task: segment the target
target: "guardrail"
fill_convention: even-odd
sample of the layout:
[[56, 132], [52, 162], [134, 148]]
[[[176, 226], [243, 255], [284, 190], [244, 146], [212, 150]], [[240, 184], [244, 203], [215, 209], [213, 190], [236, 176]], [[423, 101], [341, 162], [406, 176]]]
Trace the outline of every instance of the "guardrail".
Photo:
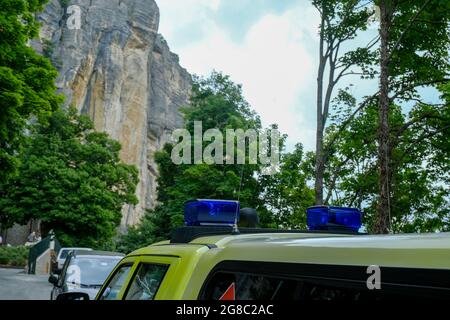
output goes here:
[[[29, 251], [28, 264], [28, 273], [31, 274], [35, 274], [36, 268], [36, 264], [37, 258], [41, 256], [43, 253], [49, 249], [54, 249], [56, 253], [57, 254], [61, 248], [61, 246], [54, 234], [49, 234], [49, 235], [31, 247]], [[53, 240], [54, 244], [54, 248], [51, 248], [51, 244]]]

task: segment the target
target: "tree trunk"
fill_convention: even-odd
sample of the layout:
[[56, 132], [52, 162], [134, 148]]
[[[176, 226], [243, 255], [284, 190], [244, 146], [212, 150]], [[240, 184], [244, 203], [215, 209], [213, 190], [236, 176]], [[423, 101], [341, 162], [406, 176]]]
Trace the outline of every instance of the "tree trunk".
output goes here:
[[389, 107], [390, 103], [389, 96], [389, 85], [388, 80], [389, 72], [388, 67], [389, 61], [388, 40], [389, 24], [390, 26], [389, 0], [382, 0], [380, 3], [380, 11], [381, 15], [380, 26], [380, 38], [381, 42], [380, 55], [380, 84], [379, 107], [379, 122], [378, 141], [379, 145], [378, 149], [379, 171], [379, 200], [375, 219], [374, 228], [374, 233], [388, 233], [390, 226], [390, 172], [389, 131]]
[[320, 52], [319, 62], [317, 82], [317, 100], [316, 109], [317, 113], [316, 134], [316, 149], [315, 172], [315, 205], [323, 205], [323, 184], [325, 165], [324, 161], [323, 148], [323, 135], [324, 131], [323, 114], [323, 80], [325, 68], [326, 61], [326, 57], [324, 57], [324, 37], [323, 33], [325, 20], [322, 13], [321, 22], [320, 43], [319, 54]]
[[323, 125], [321, 120], [317, 120], [316, 144], [316, 155], [315, 172], [316, 170], [315, 179], [315, 205], [324, 205], [323, 196], [323, 185], [325, 165], [324, 161], [323, 152]]

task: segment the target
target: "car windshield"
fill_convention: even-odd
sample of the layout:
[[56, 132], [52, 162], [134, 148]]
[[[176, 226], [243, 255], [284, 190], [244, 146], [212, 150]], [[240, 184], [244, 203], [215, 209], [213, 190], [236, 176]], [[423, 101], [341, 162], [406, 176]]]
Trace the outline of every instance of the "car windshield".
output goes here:
[[84, 286], [97, 286], [102, 285], [106, 278], [122, 257], [118, 256], [111, 257], [101, 256], [93, 256], [91, 257], [74, 257], [71, 261], [67, 271], [66, 283], [70, 283], [77, 284]]

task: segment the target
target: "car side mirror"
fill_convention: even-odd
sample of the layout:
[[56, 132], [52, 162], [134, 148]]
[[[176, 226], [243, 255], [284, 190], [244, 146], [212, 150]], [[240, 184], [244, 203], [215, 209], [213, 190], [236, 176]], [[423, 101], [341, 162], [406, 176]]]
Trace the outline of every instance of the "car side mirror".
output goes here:
[[52, 275], [49, 276], [48, 282], [49, 282], [54, 285], [56, 285], [58, 281], [59, 277], [52, 274]]
[[62, 293], [57, 296], [56, 300], [59, 301], [69, 301], [82, 300], [86, 301], [90, 300], [89, 296], [87, 293], [77, 292], [65, 292], [67, 293]]

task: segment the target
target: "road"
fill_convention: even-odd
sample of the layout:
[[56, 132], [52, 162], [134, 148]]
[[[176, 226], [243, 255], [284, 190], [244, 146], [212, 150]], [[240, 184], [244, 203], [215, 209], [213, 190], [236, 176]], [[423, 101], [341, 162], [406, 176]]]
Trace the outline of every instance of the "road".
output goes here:
[[48, 281], [48, 276], [38, 276], [25, 274], [23, 270], [19, 269], [0, 269], [0, 300], [49, 300], [52, 286]]

